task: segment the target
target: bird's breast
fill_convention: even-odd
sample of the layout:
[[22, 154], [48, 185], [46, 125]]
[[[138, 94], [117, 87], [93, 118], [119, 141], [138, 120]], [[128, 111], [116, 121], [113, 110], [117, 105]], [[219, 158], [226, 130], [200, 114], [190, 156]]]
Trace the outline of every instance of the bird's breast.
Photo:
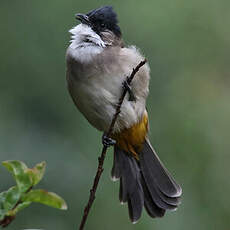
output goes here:
[[[107, 52], [103, 52], [95, 57], [88, 63], [82, 63], [71, 57], [67, 56], [67, 78], [69, 91], [75, 104], [80, 111], [93, 126], [102, 131], [107, 131], [111, 123], [113, 117], [116, 111], [116, 106], [123, 90], [122, 85], [127, 76], [129, 76], [135, 64], [131, 63], [124, 63], [119, 60], [119, 52], [115, 53], [112, 49]], [[145, 109], [145, 98], [143, 101], [137, 90], [136, 94], [137, 98], [137, 102], [132, 102], [128, 100], [128, 95], [124, 100], [121, 108], [121, 112], [118, 118], [114, 129], [116, 133], [123, 129], [131, 126], [137, 122], [141, 117]]]
[[118, 102], [121, 91], [122, 83], [122, 79], [114, 76], [104, 76], [99, 73], [92, 76], [88, 75], [86, 78], [79, 80], [79, 78], [72, 80], [72, 85], [68, 87], [74, 100], [76, 105], [80, 111], [87, 119], [93, 126], [102, 131], [106, 131], [108, 128], [112, 120], [112, 118], [115, 112], [116, 106]]

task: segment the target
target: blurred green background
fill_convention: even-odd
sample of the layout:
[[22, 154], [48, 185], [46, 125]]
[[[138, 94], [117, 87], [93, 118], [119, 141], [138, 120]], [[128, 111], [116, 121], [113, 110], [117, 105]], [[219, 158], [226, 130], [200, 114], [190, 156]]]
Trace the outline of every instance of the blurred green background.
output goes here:
[[[97, 166], [97, 160], [101, 147], [101, 134], [90, 126], [74, 106], [66, 90], [65, 73], [65, 51], [69, 43], [70, 36], [68, 30], [76, 24], [74, 13], [85, 12], [103, 5], [113, 5], [118, 14], [124, 38], [127, 44], [135, 44], [143, 51], [151, 67], [151, 75], [150, 94], [147, 102], [150, 119], [150, 139], [165, 164], [183, 188], [183, 203], [176, 212], [168, 212], [163, 219], [150, 219], [144, 211], [141, 220], [134, 226], [129, 222], [127, 207], [119, 205], [118, 196], [119, 184], [110, 181], [110, 171], [112, 164], [112, 149], [108, 153], [105, 164], [105, 170], [98, 190], [96, 199], [88, 220], [86, 229], [99, 229], [108, 230], [123, 229], [128, 230], [173, 229], [177, 230], [204, 229], [212, 230], [217, 229], [228, 230], [230, 225], [230, 178], [229, 136], [230, 102], [230, 32], [229, 28], [230, 14], [230, 0], [215, 1], [201, 0], [186, 1], [180, 0], [160, 0], [152, 1], [122, 0], [110, 1], [100, 0], [96, 1], [58, 0], [51, 1], [43, 0], [1, 0], [0, 5], [0, 152], [0, 161], [16, 159], [26, 162], [30, 167], [44, 159], [47, 163], [47, 170], [44, 180], [38, 187], [56, 192], [67, 200], [69, 208], [66, 212], [35, 204], [21, 212], [8, 230], [19, 230], [29, 228], [39, 228], [49, 230], [66, 230], [77, 229], [89, 192]], [[0, 170], [0, 191], [8, 189], [15, 182], [1, 165]]]

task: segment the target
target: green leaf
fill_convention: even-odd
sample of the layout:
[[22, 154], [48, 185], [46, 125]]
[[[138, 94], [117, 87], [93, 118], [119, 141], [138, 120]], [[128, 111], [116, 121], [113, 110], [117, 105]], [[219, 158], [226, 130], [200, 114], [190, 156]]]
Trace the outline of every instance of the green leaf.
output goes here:
[[[3, 203], [2, 203], [2, 200], [0, 200], [0, 222], [2, 219], [4, 219], [5, 215], [6, 215], [7, 211], [3, 208]], [[0, 194], [1, 195], [1, 194]], [[0, 198], [1, 199], [1, 198]]]
[[4, 161], [2, 162], [3, 166], [5, 166], [7, 170], [13, 174], [13, 175], [17, 174], [21, 172], [25, 172], [23, 171], [28, 168], [25, 163], [24, 163], [20, 161], [13, 160], [11, 161]]
[[43, 177], [45, 172], [46, 164], [45, 162], [40, 162], [42, 163], [37, 164], [34, 168], [30, 169], [29, 168], [25, 170], [26, 172], [31, 178], [33, 185], [33, 186], [39, 183], [40, 181]]
[[5, 213], [2, 213], [0, 210], [0, 221], [4, 219], [5, 215]]
[[1, 221], [4, 217], [7, 211], [4, 209], [4, 204], [5, 200], [6, 192], [2, 192], [1, 194], [0, 192], [0, 219]]
[[9, 216], [15, 216], [18, 212], [27, 207], [32, 203], [28, 201], [25, 202], [21, 203], [16, 206], [18, 207], [16, 207], [12, 210], [8, 211], [6, 215]]
[[46, 190], [39, 189], [37, 190], [32, 190], [26, 194], [22, 197], [22, 201], [37, 202], [46, 205], [56, 208], [64, 210], [68, 209], [67, 208], [67, 206], [65, 202], [61, 197], [54, 193], [45, 191]]
[[13, 161], [6, 161], [2, 162], [3, 166], [5, 166], [8, 171], [13, 175], [16, 181], [18, 187], [21, 192], [26, 192], [32, 185], [33, 187], [33, 182], [31, 177], [27, 172], [26, 174], [27, 167], [24, 163], [20, 161], [15, 161], [15, 160]]
[[18, 187], [16, 186], [14, 186], [7, 191], [0, 193], [0, 220], [4, 218], [5, 214], [6, 216], [8, 212], [9, 211], [14, 208], [14, 207], [20, 199], [21, 193]]

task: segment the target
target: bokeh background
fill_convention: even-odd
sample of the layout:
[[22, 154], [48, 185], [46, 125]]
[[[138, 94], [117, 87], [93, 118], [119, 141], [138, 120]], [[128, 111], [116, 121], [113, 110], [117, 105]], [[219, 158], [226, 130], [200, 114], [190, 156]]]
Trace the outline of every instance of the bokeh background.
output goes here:
[[[152, 219], [144, 212], [141, 220], [134, 226], [129, 222], [127, 207], [119, 205], [118, 196], [119, 185], [110, 181], [110, 171], [112, 163], [112, 149], [108, 153], [105, 164], [105, 170], [97, 193], [97, 197], [87, 223], [86, 229], [99, 229], [108, 230], [123, 229], [128, 230], [173, 229], [178, 230], [187, 229], [210, 230], [215, 229], [228, 230], [230, 225], [230, 159], [229, 155], [230, 105], [230, 31], [229, 27], [230, 15], [230, 0], [195, 0], [191, 1], [177, 0], [157, 0], [153, 1], [123, 0], [110, 1], [100, 0], [95, 1], [59, 0], [50, 1], [44, 0], [1, 0], [0, 5], [0, 161], [16, 159], [24, 161], [31, 167], [35, 164], [44, 160], [48, 163], [44, 180], [37, 186], [57, 193], [66, 199], [69, 207], [68, 211], [62, 211], [35, 204], [21, 212], [8, 230], [18, 230], [30, 228], [53, 230], [66, 230], [77, 229], [89, 192], [97, 166], [97, 160], [101, 147], [101, 134], [90, 126], [74, 106], [66, 90], [65, 73], [65, 51], [69, 43], [68, 30], [76, 24], [74, 13], [85, 12], [103, 5], [113, 5], [118, 14], [124, 38], [127, 44], [135, 44], [141, 49], [151, 65], [151, 75], [150, 94], [147, 102], [151, 128], [150, 139], [165, 164], [183, 187], [183, 203], [176, 212], [169, 212], [163, 219]], [[8, 189], [15, 182], [1, 165], [0, 170], [0, 191]]]

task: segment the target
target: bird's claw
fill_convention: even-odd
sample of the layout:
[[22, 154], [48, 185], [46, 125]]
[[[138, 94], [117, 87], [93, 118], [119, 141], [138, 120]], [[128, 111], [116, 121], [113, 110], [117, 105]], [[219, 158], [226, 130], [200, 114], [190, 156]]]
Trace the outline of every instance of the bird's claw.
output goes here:
[[107, 136], [105, 135], [107, 134], [103, 134], [102, 139], [102, 143], [105, 147], [109, 147], [115, 145], [116, 143], [117, 142], [113, 139]]
[[127, 90], [129, 94], [129, 101], [136, 101], [136, 98], [131, 88], [130, 84], [127, 80], [127, 78], [123, 83], [123, 88]]

